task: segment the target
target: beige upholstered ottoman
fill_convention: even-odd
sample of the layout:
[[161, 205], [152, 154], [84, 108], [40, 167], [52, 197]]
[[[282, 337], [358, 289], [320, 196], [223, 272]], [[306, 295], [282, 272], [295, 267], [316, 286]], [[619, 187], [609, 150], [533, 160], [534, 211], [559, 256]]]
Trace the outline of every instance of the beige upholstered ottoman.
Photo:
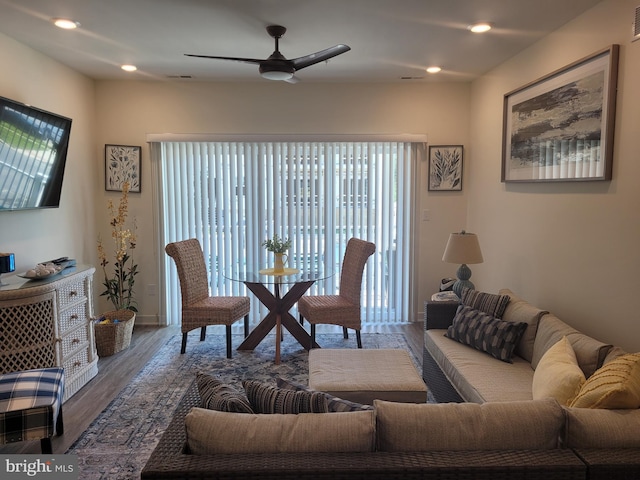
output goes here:
[[407, 351], [398, 349], [312, 349], [309, 353], [309, 387], [315, 390], [323, 391], [344, 399], [360, 403], [372, 405], [374, 399], [411, 403], [425, 403], [427, 399], [427, 388], [415, 367]]

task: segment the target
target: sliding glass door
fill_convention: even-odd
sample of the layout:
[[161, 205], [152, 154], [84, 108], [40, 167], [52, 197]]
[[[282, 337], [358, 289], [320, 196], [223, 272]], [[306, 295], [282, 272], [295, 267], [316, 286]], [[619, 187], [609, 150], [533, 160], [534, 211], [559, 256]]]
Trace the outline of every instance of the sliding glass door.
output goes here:
[[[210, 282], [212, 295], [249, 295], [243, 284], [226, 279], [222, 274], [226, 269], [245, 264], [250, 268], [261, 269], [272, 265], [273, 260], [261, 244], [275, 233], [292, 241], [289, 260], [299, 266], [320, 262], [337, 273], [312, 287], [309, 294], [332, 294], [338, 292], [340, 266], [348, 239], [355, 236], [376, 243], [376, 252], [367, 262], [362, 290], [363, 322], [409, 322], [409, 296], [412, 187], [415, 168], [416, 145], [406, 142], [163, 142], [153, 148], [159, 187], [162, 244], [189, 238], [198, 238], [202, 245], [211, 275]], [[168, 323], [179, 323], [180, 301], [179, 285], [175, 271], [165, 258]], [[252, 298], [252, 322], [256, 322], [266, 313], [257, 300]]]

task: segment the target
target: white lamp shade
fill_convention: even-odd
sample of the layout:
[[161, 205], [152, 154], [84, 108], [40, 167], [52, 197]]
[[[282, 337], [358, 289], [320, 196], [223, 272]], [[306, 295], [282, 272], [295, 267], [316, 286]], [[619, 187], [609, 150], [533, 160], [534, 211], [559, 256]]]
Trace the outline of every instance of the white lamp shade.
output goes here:
[[467, 233], [463, 231], [459, 233], [451, 233], [448, 240], [442, 260], [447, 263], [466, 264], [475, 264], [483, 262], [483, 257], [481, 252], [477, 235], [472, 233]]

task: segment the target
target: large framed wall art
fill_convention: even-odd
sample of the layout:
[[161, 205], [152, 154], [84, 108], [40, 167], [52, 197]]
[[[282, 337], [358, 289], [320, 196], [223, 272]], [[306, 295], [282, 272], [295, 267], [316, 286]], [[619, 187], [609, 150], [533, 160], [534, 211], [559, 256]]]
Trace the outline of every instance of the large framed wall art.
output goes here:
[[111, 145], [107, 144], [105, 147], [105, 190], [110, 191], [122, 191], [122, 186], [125, 182], [129, 182], [129, 191], [137, 193], [141, 191], [141, 146]]
[[502, 182], [596, 181], [611, 180], [619, 45], [613, 45], [608, 48], [576, 62], [504, 95]]

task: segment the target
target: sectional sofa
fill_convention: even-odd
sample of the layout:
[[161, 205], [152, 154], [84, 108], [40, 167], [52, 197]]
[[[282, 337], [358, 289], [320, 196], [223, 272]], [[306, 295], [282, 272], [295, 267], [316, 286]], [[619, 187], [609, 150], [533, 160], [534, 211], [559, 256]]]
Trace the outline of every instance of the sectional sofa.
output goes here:
[[[375, 400], [373, 407], [343, 401], [306, 388], [279, 386], [245, 386], [248, 399], [217, 385], [208, 394], [194, 382], [175, 413], [174, 418], [142, 471], [142, 478], [259, 478], [440, 479], [635, 479], [640, 478], [640, 418], [638, 408], [615, 409], [568, 407], [552, 395], [552, 382], [534, 378], [533, 362], [542, 372], [553, 352], [574, 344], [577, 368], [595, 376], [601, 365], [629, 357], [623, 352], [584, 336], [556, 318], [505, 291], [500, 299], [473, 296], [466, 299], [471, 305], [436, 303], [427, 305], [424, 378], [430, 389], [432, 381], [448, 384], [448, 391], [437, 386], [432, 393], [445, 404], [410, 404]], [[504, 304], [500, 322], [511, 322], [516, 326], [498, 324], [507, 332], [519, 331], [517, 338], [488, 347], [490, 354], [445, 335], [465, 306], [475, 311]], [[499, 378], [511, 367], [526, 373], [521, 355], [530, 355], [526, 380], [503, 381]], [[496, 362], [495, 373], [485, 365], [478, 370], [465, 370], [476, 360]], [[438, 349], [458, 371], [437, 366]], [[487, 319], [473, 311], [476, 319], [470, 323], [480, 328]], [[571, 401], [580, 393], [584, 380], [571, 390]], [[503, 390], [503, 396], [486, 400], [494, 388]], [[551, 368], [550, 378], [561, 376], [561, 370]], [[251, 393], [256, 389], [287, 397]], [[288, 408], [303, 405], [305, 409], [289, 413]], [[566, 382], [559, 382], [561, 394], [566, 394]], [[457, 402], [444, 397], [454, 392]], [[254, 397], [265, 401], [257, 408]]]

